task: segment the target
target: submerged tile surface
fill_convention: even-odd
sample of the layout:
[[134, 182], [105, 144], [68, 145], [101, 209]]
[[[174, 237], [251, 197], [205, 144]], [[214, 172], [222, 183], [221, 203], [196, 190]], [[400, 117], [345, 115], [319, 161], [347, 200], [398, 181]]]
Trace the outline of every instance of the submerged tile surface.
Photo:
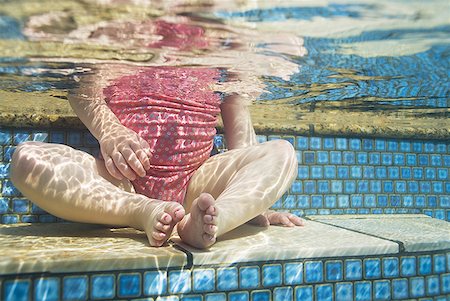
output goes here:
[[37, 272], [68, 272], [131, 269], [136, 268], [143, 269], [148, 268], [181, 267], [187, 263], [185, 254], [171, 246], [157, 248], [149, 247], [147, 239], [144, 233], [130, 228], [111, 228], [94, 225], [71, 223], [59, 223], [57, 224], [23, 224], [0, 226], [0, 274], [7, 274]]
[[310, 218], [314, 220], [367, 234], [386, 239], [400, 242], [404, 245], [405, 251], [409, 252], [426, 251], [441, 250], [450, 248], [450, 223], [423, 215], [418, 214], [404, 215], [352, 215], [330, 216], [315, 216]]
[[327, 225], [312, 221], [308, 221], [305, 226], [292, 228], [273, 226], [266, 228], [244, 225], [219, 238], [217, 243], [208, 250], [198, 250], [182, 243], [177, 237], [172, 240], [193, 254], [193, 265], [235, 263], [253, 261], [288, 260], [292, 259], [322, 257], [369, 255], [394, 253], [398, 252], [398, 244], [394, 242]]

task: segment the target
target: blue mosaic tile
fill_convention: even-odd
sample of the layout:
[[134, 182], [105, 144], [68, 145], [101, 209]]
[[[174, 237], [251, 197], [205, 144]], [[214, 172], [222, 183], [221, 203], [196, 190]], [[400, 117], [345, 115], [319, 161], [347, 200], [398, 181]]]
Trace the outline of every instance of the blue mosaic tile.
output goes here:
[[349, 206], [349, 196], [347, 195], [338, 195], [337, 198], [338, 203], [338, 207], [343, 208], [348, 208]]
[[21, 222], [26, 223], [37, 223], [38, 221], [38, 217], [34, 215], [22, 215], [21, 218]]
[[419, 183], [416, 181], [409, 181], [408, 184], [408, 191], [409, 193], [413, 193], [414, 194], [419, 193]]
[[416, 166], [417, 164], [417, 155], [415, 154], [407, 154], [406, 157], [406, 165], [411, 166]]
[[440, 284], [439, 277], [434, 275], [432, 276], [427, 276], [426, 279], [426, 292], [428, 296], [434, 296], [440, 294]]
[[[183, 296], [181, 297], [181, 301], [203, 301], [203, 296], [201, 295], [190, 295], [188, 296]], [[153, 301], [153, 299], [149, 299], [151, 298], [147, 299], [134, 299], [134, 301]], [[161, 299], [165, 297], [158, 297], [157, 299], [158, 301], [162, 301]], [[176, 298], [178, 298], [179, 297], [173, 296], [171, 297]], [[178, 301], [178, 299], [174, 299], [177, 301]]]
[[386, 149], [386, 144], [385, 140], [375, 139], [375, 150], [381, 151], [385, 151]]
[[14, 224], [19, 222], [19, 217], [16, 215], [3, 215], [2, 218], [2, 224]]
[[433, 208], [437, 207], [437, 197], [435, 196], [429, 196], [428, 195], [427, 200], [428, 207], [433, 207]]
[[386, 207], [388, 204], [388, 196], [386, 195], [377, 195], [377, 203], [379, 207]]
[[[224, 142], [225, 143], [224, 137], [220, 135], [216, 135], [215, 138], [215, 144], [219, 147], [223, 147], [225, 146]], [[257, 139], [258, 143], [263, 143], [267, 141], [267, 136], [263, 135], [257, 135]], [[216, 140], [217, 138], [217, 142]]]
[[368, 157], [368, 153], [364, 152], [358, 152], [356, 155], [356, 160], [358, 164], [365, 165], [369, 163]]
[[423, 179], [424, 177], [424, 172], [422, 168], [413, 168], [413, 178], [417, 180]]
[[274, 264], [272, 265], [264, 265], [262, 269], [262, 278], [263, 286], [265, 287], [272, 286], [281, 285], [282, 281], [282, 266], [279, 264]]
[[271, 301], [271, 295], [270, 291], [266, 290], [262, 290], [260, 291], [252, 291], [251, 294], [251, 300], [254, 301]]
[[334, 193], [342, 193], [343, 191], [343, 181], [337, 180], [332, 180], [331, 183], [331, 192]]
[[293, 300], [293, 288], [289, 287], [278, 287], [280, 288], [275, 288], [273, 294], [273, 301], [289, 301]]
[[304, 160], [303, 160], [305, 164], [314, 164], [315, 162], [315, 153], [313, 152], [304, 152]]
[[287, 263], [285, 264], [284, 265], [284, 283], [288, 285], [302, 284], [303, 280], [303, 264], [301, 263]]
[[121, 297], [136, 297], [140, 295], [141, 295], [141, 277], [139, 273], [129, 273], [125, 274], [119, 274], [118, 279], [118, 296]]
[[450, 274], [443, 274], [439, 277], [441, 277], [442, 291], [443, 294], [449, 294], [450, 292]]
[[354, 181], [344, 181], [344, 193], [352, 194], [356, 192], [356, 182]]
[[382, 191], [382, 186], [381, 181], [377, 180], [373, 180], [375, 181], [370, 181], [370, 189], [369, 189], [371, 193], [381, 193]]
[[340, 179], [348, 179], [350, 174], [349, 169], [347, 166], [338, 166], [337, 169], [337, 177]]
[[329, 193], [330, 190], [329, 185], [329, 181], [318, 181], [317, 186], [319, 194], [320, 193], [326, 194]]
[[409, 293], [408, 292], [409, 288], [408, 281], [407, 279], [395, 279], [393, 280], [392, 281], [392, 295], [394, 299], [404, 299], [408, 298]]
[[425, 296], [425, 281], [423, 277], [413, 277], [415, 278], [411, 278], [409, 283], [410, 291], [410, 296], [414, 298], [423, 297]]
[[80, 146], [83, 144], [83, 140], [82, 133], [78, 131], [69, 131], [67, 135], [67, 143], [72, 146]]
[[26, 280], [8, 280], [3, 283], [3, 300], [6, 301], [26, 301], [30, 300], [30, 290], [31, 286], [30, 281]]
[[228, 294], [229, 301], [249, 301], [249, 293], [247, 292], [232, 292]]
[[10, 178], [9, 177], [10, 163], [0, 163], [0, 179]]
[[362, 168], [359, 166], [351, 166], [350, 169], [350, 174], [351, 178], [358, 179], [360, 179], [362, 176]]
[[386, 179], [387, 177], [387, 168], [385, 167], [376, 167], [375, 170], [375, 175], [377, 179]]
[[411, 142], [407, 141], [401, 141], [400, 144], [400, 151], [405, 152], [410, 152], [411, 150]]
[[352, 195], [351, 198], [351, 207], [355, 208], [359, 208], [362, 207], [363, 203], [363, 199], [362, 195]]
[[87, 276], [68, 276], [63, 278], [63, 300], [67, 301], [71, 300], [86, 300], [88, 295], [88, 280]]
[[294, 195], [287, 195], [283, 202], [283, 207], [286, 208], [295, 208], [297, 204], [296, 201], [296, 199]]
[[311, 169], [311, 178], [314, 179], [319, 179], [323, 178], [323, 170], [321, 166], [312, 166]]
[[318, 151], [317, 154], [317, 163], [320, 164], [328, 164], [329, 162], [329, 156], [328, 152], [322, 151]]
[[291, 189], [290, 187], [292, 193], [297, 194], [298, 194], [302, 193], [303, 189], [302, 188], [302, 183], [298, 181], [296, 181], [291, 185]]
[[310, 145], [310, 149], [314, 150], [318, 150], [322, 148], [321, 147], [322, 142], [321, 144], [322, 139], [319, 137], [311, 137], [309, 140]]
[[8, 147], [4, 147], [4, 155], [3, 157], [5, 162], [10, 162], [13, 154], [15, 150], [16, 147], [14, 146], [6, 146]]
[[238, 272], [237, 268], [233, 267], [229, 268], [222, 268], [217, 270], [217, 288], [219, 291], [223, 291], [237, 289], [238, 287]]
[[64, 144], [66, 143], [65, 139], [66, 137], [65, 132], [61, 131], [54, 131], [50, 133], [50, 136], [49, 141], [52, 143]]
[[2, 196], [5, 197], [5, 196], [10, 197], [14, 197], [21, 196], [21, 194], [19, 191], [13, 184], [10, 180], [5, 180], [3, 181], [2, 190]]
[[374, 179], [375, 177], [375, 168], [372, 166], [367, 166], [363, 167], [363, 177], [367, 179]]
[[399, 169], [398, 167], [388, 167], [388, 178], [391, 179], [398, 179], [400, 178], [400, 174]]
[[260, 284], [259, 275], [259, 269], [256, 265], [255, 267], [241, 267], [239, 271], [240, 279], [240, 287], [245, 289], [250, 288], [258, 288]]
[[336, 149], [341, 150], [346, 150], [347, 148], [348, 139], [346, 138], [337, 138], [335, 139], [336, 145]]
[[345, 261], [344, 270], [345, 279], [348, 280], [358, 280], [362, 279], [362, 264], [361, 260], [354, 260], [350, 259]]
[[325, 285], [317, 285], [315, 288], [315, 298], [316, 300], [331, 301], [333, 300], [333, 286], [328, 284], [323, 284]]
[[383, 165], [387, 165], [388, 166], [393, 164], [393, 158], [392, 154], [388, 153], [382, 153], [381, 156], [381, 162]]
[[351, 150], [361, 150], [362, 144], [361, 140], [356, 138], [353, 138], [349, 139], [349, 146]]
[[300, 150], [304, 150], [308, 149], [308, 138], [306, 137], [297, 137], [296, 142], [296, 148]]
[[169, 272], [169, 292], [172, 293], [187, 293], [191, 291], [191, 272], [186, 270], [181, 270], [179, 271], [173, 271]]
[[383, 277], [386, 278], [391, 278], [398, 277], [399, 275], [399, 262], [398, 258], [394, 257], [386, 257], [382, 259], [383, 273]]
[[436, 147], [435, 151], [438, 153], [445, 153], [447, 151], [447, 147], [445, 143], [438, 143], [434, 146]]
[[10, 130], [8, 130], [0, 129], [0, 145], [8, 145], [12, 143], [12, 135]]
[[369, 181], [365, 180], [360, 180], [358, 181], [357, 182], [357, 189], [358, 193], [360, 193], [364, 194], [369, 192]]
[[355, 153], [353, 152], [343, 152], [343, 163], [347, 165], [355, 164]]
[[295, 288], [295, 301], [313, 301], [313, 287], [311, 286], [299, 286]]
[[430, 180], [436, 179], [436, 170], [433, 168], [425, 168], [425, 179]]
[[389, 140], [387, 143], [387, 150], [390, 151], [398, 151], [398, 142], [393, 140]]
[[163, 294], [167, 292], [167, 274], [166, 272], [158, 271], [152, 271], [150, 272], [146, 272], [144, 275], [144, 294], [147, 295], [159, 295]]
[[334, 138], [325, 138], [324, 137], [323, 142], [324, 149], [331, 150], [335, 148]]
[[330, 154], [330, 162], [333, 164], [342, 164], [342, 153], [338, 151], [331, 151]]
[[379, 281], [374, 281], [373, 285], [373, 289], [374, 299], [377, 300], [391, 300], [391, 289], [390, 282], [387, 280], [377, 280]]
[[313, 283], [322, 282], [323, 280], [323, 263], [320, 261], [307, 261], [304, 266], [305, 268], [305, 282], [308, 283]]
[[24, 199], [13, 199], [12, 203], [13, 211], [16, 213], [28, 213], [29, 211], [30, 203], [28, 200]]
[[309, 168], [304, 166], [299, 166], [298, 171], [298, 173], [297, 178], [300, 179], [308, 179], [309, 177]]
[[39, 222], [44, 223], [51, 223], [56, 222], [56, 217], [52, 215], [46, 214], [44, 215], [40, 215], [39, 218]]
[[335, 297], [336, 301], [352, 301], [354, 300], [353, 295], [353, 284], [351, 283], [344, 283], [340, 282], [335, 284]]
[[383, 184], [383, 192], [386, 193], [392, 193], [394, 192], [393, 185], [393, 181], [384, 181]]
[[379, 278], [381, 277], [381, 267], [380, 260], [378, 259], [365, 259], [364, 262], [364, 275], [366, 279], [370, 279]]
[[320, 195], [315, 195], [311, 196], [311, 207], [314, 208], [319, 208], [323, 207], [323, 197]]
[[91, 299], [103, 299], [114, 298], [115, 296], [115, 279], [114, 275], [94, 275], [91, 279]]
[[374, 140], [372, 139], [364, 139], [362, 140], [363, 148], [364, 150], [368, 151], [373, 150], [374, 146], [373, 145]]
[[401, 168], [401, 178], [404, 179], [411, 179], [411, 169], [409, 168]]
[[416, 141], [418, 142], [414, 142], [412, 143], [413, 149], [413, 151], [418, 153], [422, 152], [423, 147], [423, 143], [421, 142]]
[[444, 273], [446, 270], [446, 259], [444, 255], [443, 255], [438, 254], [433, 256], [433, 272], [436, 274]]
[[307, 194], [312, 194], [316, 193], [316, 182], [314, 181], [304, 181], [304, 192]]
[[450, 167], [450, 155], [444, 155], [442, 156], [443, 160], [443, 165], [447, 167]]
[[31, 137], [30, 133], [27, 131], [15, 131], [15, 132], [13, 136], [13, 142], [16, 146], [17, 145], [26, 141], [29, 141]]
[[96, 139], [90, 132], [86, 131], [84, 134], [84, 145], [92, 147], [93, 146], [98, 146], [98, 141]]
[[436, 194], [440, 194], [444, 192], [444, 190], [443, 183], [441, 182], [432, 182], [432, 192]]
[[328, 208], [332, 208], [336, 207], [337, 203], [337, 199], [335, 195], [326, 195], [325, 198], [325, 207]]
[[338, 281], [342, 280], [343, 276], [343, 266], [342, 261], [327, 261], [325, 265], [326, 275], [326, 281]]
[[49, 138], [48, 132], [33, 132], [31, 136], [31, 140], [34, 141], [44, 142], [48, 142], [48, 136]]
[[205, 297], [205, 301], [226, 301], [226, 294], [224, 293], [213, 293], [211, 294], [206, 294]]
[[369, 153], [369, 164], [374, 165], [378, 165], [382, 162], [381, 161], [380, 153]]
[[9, 204], [9, 200], [6, 198], [0, 198], [0, 214], [4, 214], [10, 212]]
[[425, 166], [429, 165], [429, 157], [428, 155], [420, 154], [418, 156], [418, 165], [421, 166]]
[[365, 282], [356, 282], [354, 283], [355, 295], [355, 301], [371, 301], [372, 299], [372, 289], [371, 282], [367, 281], [363, 281]]
[[60, 287], [58, 278], [40, 278], [35, 281], [34, 290], [34, 300], [39, 301], [55, 301], [59, 300], [59, 289]]

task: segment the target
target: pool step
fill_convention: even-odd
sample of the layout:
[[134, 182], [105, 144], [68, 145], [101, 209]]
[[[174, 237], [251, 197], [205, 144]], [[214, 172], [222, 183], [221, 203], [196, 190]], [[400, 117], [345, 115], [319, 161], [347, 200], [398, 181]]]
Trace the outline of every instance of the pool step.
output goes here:
[[266, 228], [245, 225], [225, 235], [210, 250], [198, 250], [182, 243], [178, 237], [173, 237], [168, 245], [161, 248], [149, 248], [143, 232], [128, 228], [112, 228], [95, 225], [71, 223], [45, 224], [17, 224], [0, 226], [0, 250], [1, 300], [100, 300], [105, 299], [186, 300], [269, 300], [380, 300], [426, 298], [445, 301], [450, 293], [450, 223], [423, 215], [337, 215], [311, 217], [304, 227], [289, 228], [273, 226]]

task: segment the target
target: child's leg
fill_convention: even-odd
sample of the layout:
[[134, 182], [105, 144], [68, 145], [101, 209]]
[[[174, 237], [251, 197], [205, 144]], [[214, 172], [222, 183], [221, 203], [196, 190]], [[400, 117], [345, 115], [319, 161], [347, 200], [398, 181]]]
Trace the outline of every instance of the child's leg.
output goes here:
[[134, 193], [131, 183], [127, 180], [119, 181], [110, 176], [105, 167], [103, 161], [99, 160], [88, 154], [64, 145], [42, 143], [38, 142], [27, 142], [18, 146], [13, 155], [11, 166], [11, 178], [15, 186], [27, 197], [43, 209], [59, 217], [72, 221], [123, 226], [131, 226], [145, 231], [152, 246], [160, 246], [166, 241], [174, 226], [184, 215], [184, 210], [181, 204], [150, 199], [145, 196]]
[[202, 248], [207, 247], [215, 242], [215, 238], [254, 218], [269, 208], [289, 188], [297, 173], [297, 163], [295, 151], [287, 141], [277, 140], [240, 149], [233, 150], [211, 157], [196, 172], [190, 182], [186, 197], [186, 207], [191, 212], [177, 225], [178, 232], [183, 241], [196, 247]]

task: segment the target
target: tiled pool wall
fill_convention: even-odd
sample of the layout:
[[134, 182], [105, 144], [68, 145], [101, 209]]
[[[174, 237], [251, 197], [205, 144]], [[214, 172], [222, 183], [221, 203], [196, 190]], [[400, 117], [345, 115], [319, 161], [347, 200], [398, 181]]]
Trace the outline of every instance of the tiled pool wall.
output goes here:
[[346, 301], [397, 300], [411, 299], [430, 300], [446, 300], [450, 293], [450, 252], [418, 253], [362, 257], [346, 257], [275, 262], [249, 262], [227, 266], [189, 266], [174, 269], [109, 271], [90, 273], [39, 274], [3, 276], [1, 284], [3, 301], [32, 300], [86, 300], [142, 298], [141, 300], [174, 301], [285, 301], [293, 300], [298, 301], [327, 300]]
[[[272, 209], [291, 212], [300, 216], [332, 214], [360, 214], [423, 213], [435, 218], [450, 221], [450, 183], [449, 179], [450, 159], [450, 146], [449, 141], [398, 139], [326, 137], [312, 137], [281, 135], [258, 135], [258, 140], [262, 142], [274, 139], [285, 139], [294, 145], [299, 162], [297, 178], [284, 196], [273, 205]], [[0, 206], [1, 223], [6, 224], [25, 222], [54, 222], [60, 220], [47, 213], [23, 197], [9, 179], [9, 171], [11, 156], [17, 144], [26, 141], [41, 141], [67, 144], [95, 155], [98, 154], [98, 144], [94, 137], [86, 130], [48, 129], [0, 128], [0, 183], [1, 187]], [[219, 133], [214, 141], [220, 151], [226, 151], [226, 143]]]

